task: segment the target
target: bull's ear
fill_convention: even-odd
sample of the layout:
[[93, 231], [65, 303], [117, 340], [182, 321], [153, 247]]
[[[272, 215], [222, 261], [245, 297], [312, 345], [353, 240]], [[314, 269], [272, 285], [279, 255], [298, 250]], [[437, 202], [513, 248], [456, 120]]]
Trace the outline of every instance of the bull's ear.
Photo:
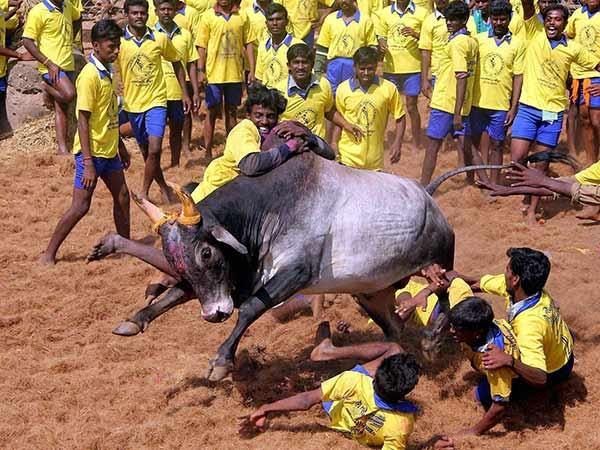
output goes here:
[[248, 252], [247, 248], [242, 244], [230, 233], [224, 228], [218, 225], [213, 227], [212, 227], [210, 231], [212, 235], [216, 240], [225, 244], [229, 246], [241, 254], [246, 255]]

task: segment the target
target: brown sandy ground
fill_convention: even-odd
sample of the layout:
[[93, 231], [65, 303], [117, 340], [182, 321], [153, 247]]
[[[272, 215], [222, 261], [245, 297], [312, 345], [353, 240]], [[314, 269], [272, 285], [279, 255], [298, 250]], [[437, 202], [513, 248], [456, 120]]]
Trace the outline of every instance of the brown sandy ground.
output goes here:
[[[294, 449], [361, 448], [342, 436], [327, 430], [325, 414], [319, 409], [273, 418], [269, 432], [246, 440], [237, 435], [238, 418], [259, 405], [314, 386], [339, 371], [352, 366], [353, 362], [328, 364], [308, 362], [316, 324], [308, 313], [287, 324], [278, 324], [267, 314], [248, 331], [240, 345], [234, 378], [213, 385], [202, 378], [208, 360], [232, 328], [235, 318], [219, 326], [201, 321], [197, 303], [191, 302], [159, 318], [143, 335], [127, 339], [110, 334], [116, 323], [144, 304], [144, 287], [156, 274], [151, 268], [130, 258], [113, 258], [85, 266], [85, 256], [96, 240], [113, 228], [111, 198], [104, 186], [99, 185], [91, 211], [64, 244], [56, 267], [42, 268], [36, 263], [59, 217], [68, 206], [72, 187], [72, 163], [53, 156], [54, 144], [48, 117], [22, 128], [11, 140], [2, 142], [0, 166], [0, 228], [5, 236], [0, 245], [0, 284], [4, 297], [0, 314], [0, 448], [11, 449]], [[505, 264], [505, 252], [508, 246], [531, 246], [549, 252], [553, 266], [549, 287], [576, 336], [576, 364], [573, 379], [551, 396], [540, 395], [516, 406], [510, 417], [487, 437], [465, 439], [459, 446], [464, 449], [600, 449], [598, 375], [600, 332], [598, 226], [578, 222], [570, 205], [564, 201], [544, 204], [548, 221], [537, 229], [528, 229], [522, 222], [518, 198], [502, 199], [492, 205], [474, 188], [464, 188], [461, 178], [443, 184], [436, 197], [457, 233], [457, 269], [469, 273], [501, 272]], [[469, 395], [476, 380], [468, 364], [450, 344], [436, 366], [425, 365], [424, 374], [411, 398], [423, 408], [409, 448], [422, 448], [435, 433], [454, 432], [471, 424], [482, 414]], [[341, 344], [379, 338], [380, 334], [356, 310], [349, 296], [332, 297], [324, 315], [331, 320], [350, 319], [357, 333], [334, 338]], [[202, 175], [204, 164], [199, 151], [181, 168], [166, 171], [167, 179], [182, 183]], [[417, 178], [423, 157], [406, 149], [399, 164], [387, 170]], [[144, 216], [132, 205], [132, 237], [157, 243]], [[129, 141], [133, 163], [126, 179], [135, 190], [141, 185], [142, 159], [133, 142]], [[437, 174], [454, 166], [454, 153], [442, 153]], [[419, 333], [407, 330], [406, 349], [415, 349]], [[503, 317], [501, 301], [495, 301], [495, 310]], [[170, 160], [166, 149], [163, 162]]]

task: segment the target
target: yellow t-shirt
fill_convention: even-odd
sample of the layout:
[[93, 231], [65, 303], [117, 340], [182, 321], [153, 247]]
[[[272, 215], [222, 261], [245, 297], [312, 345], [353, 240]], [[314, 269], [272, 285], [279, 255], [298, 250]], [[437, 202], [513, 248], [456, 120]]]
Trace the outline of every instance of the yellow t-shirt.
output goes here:
[[[590, 16], [586, 6], [576, 10], [569, 18], [565, 31], [566, 35], [599, 58], [600, 58], [600, 14], [597, 12]], [[571, 65], [571, 74], [574, 79], [583, 79], [587, 78], [600, 77], [600, 72], [593, 70], [587, 70], [576, 63]]]
[[[5, 15], [8, 10], [8, 0], [0, 0], [0, 47], [6, 47], [6, 32]], [[0, 78], [5, 77], [7, 72], [7, 57], [0, 55]]]
[[419, 48], [419, 40], [411, 36], [403, 36], [402, 31], [406, 26], [420, 33], [423, 23], [427, 17], [428, 11], [420, 7], [415, 6], [413, 2], [409, 3], [407, 10], [403, 13], [396, 8], [395, 2], [390, 6], [386, 7], [376, 13], [375, 17], [376, 33], [379, 38], [385, 38], [387, 42], [388, 50], [385, 54], [383, 71], [385, 73], [400, 74], [421, 72], [421, 56]]
[[174, 18], [174, 22], [181, 28], [189, 31], [193, 39], [194, 44], [196, 40], [196, 36], [199, 25], [201, 18], [201, 13], [194, 8], [186, 5], [178, 11]]
[[154, 31], [148, 28], [141, 41], [137, 41], [126, 26], [121, 43], [120, 51], [117, 60], [123, 85], [124, 109], [129, 112], [138, 113], [147, 111], [154, 107], [166, 107], [167, 99], [162, 64], [163, 60], [174, 62], [179, 61], [181, 57], [171, 41], [165, 34]]
[[513, 9], [513, 13], [515, 13], [521, 17], [523, 20], [524, 18], [524, 13], [521, 0], [510, 0], [510, 4], [512, 5]]
[[435, 9], [431, 14], [427, 16], [422, 25], [418, 46], [419, 50], [427, 50], [431, 51], [431, 76], [437, 76], [439, 69], [441, 55], [448, 43], [449, 34], [447, 28], [444, 16]]
[[[524, 21], [520, 15], [514, 13], [509, 24], [509, 30], [513, 37], [519, 38], [522, 42], [526, 40], [526, 34], [525, 30]], [[475, 19], [473, 15], [471, 15], [467, 23], [467, 29], [474, 38], [480, 33], [485, 32], [492, 30], [492, 26], [489, 18], [488, 22], [483, 25], [485, 29], [477, 30], [477, 25]]]
[[[182, 28], [176, 27], [169, 36], [163, 29], [158, 22], [155, 27], [156, 33], [161, 33], [169, 38], [180, 56], [179, 60], [187, 74], [187, 64], [196, 61], [199, 57], [191, 33], [187, 30]], [[162, 67], [166, 88], [167, 101], [183, 100], [183, 92], [175, 73], [172, 62], [162, 59]]]
[[[119, 134], [118, 105], [118, 100], [115, 90], [115, 82], [110, 71], [92, 56], [89, 61], [84, 67], [77, 78], [76, 83], [77, 98], [76, 107], [77, 114], [81, 111], [87, 111], [91, 113], [89, 121], [90, 150], [93, 157], [111, 158], [115, 157], [118, 151]], [[81, 150], [80, 134], [76, 132], [73, 148], [73, 153], [78, 154]]]
[[370, 17], [362, 15], [358, 9], [349, 23], [345, 23], [341, 11], [333, 12], [326, 17], [322, 26], [316, 43], [321, 46], [328, 48], [327, 58], [330, 60], [339, 57], [348, 58], [352, 58], [355, 52], [362, 47], [372, 45], [377, 45], [377, 41], [373, 22]]
[[[449, 307], [451, 308], [465, 299], [474, 295], [472, 290], [468, 284], [463, 280], [459, 278], [455, 278], [451, 283], [448, 289], [448, 295]], [[431, 318], [440, 300], [436, 294], [432, 294], [427, 297], [427, 305], [425, 311], [421, 307], [417, 307], [412, 314], [412, 320], [419, 326], [424, 327], [428, 326]], [[400, 289], [395, 292], [395, 299], [404, 293], [408, 293], [411, 297], [415, 297], [420, 292], [427, 287], [427, 284], [411, 280], [407, 284], [404, 288]]]
[[258, 46], [266, 41], [270, 38], [270, 35], [266, 23], [266, 18], [264, 12], [258, 7], [250, 6], [250, 7], [243, 9], [249, 18], [250, 24], [250, 31], [252, 38], [252, 42], [254, 50], [254, 54], [256, 59], [258, 54]]
[[288, 12], [289, 20], [292, 26], [293, 35], [298, 39], [302, 39], [310, 33], [312, 23], [318, 21], [319, 17], [318, 6], [321, 3], [328, 7], [332, 7], [336, 0], [282, 0], [280, 3], [285, 7]]
[[492, 399], [497, 402], [506, 402], [510, 400], [510, 396], [512, 389], [512, 380], [517, 377], [514, 371], [507, 367], [490, 370], [484, 368], [482, 361], [482, 357], [485, 352], [487, 345], [493, 344], [514, 358], [519, 360], [519, 352], [517, 344], [517, 339], [510, 325], [504, 320], [494, 320], [494, 326], [492, 331], [488, 334], [486, 343], [478, 349], [474, 349], [465, 344], [460, 345], [463, 351], [475, 369], [486, 376], [490, 387], [490, 391]]
[[508, 111], [510, 109], [513, 89], [513, 76], [522, 75], [524, 69], [525, 43], [516, 37], [505, 38], [498, 44], [494, 36], [490, 37], [488, 32], [482, 32], [476, 36], [479, 46], [479, 57], [475, 80], [473, 96], [473, 106], [494, 110]]
[[523, 87], [520, 102], [526, 105], [534, 107], [544, 111], [557, 112], [564, 111], [568, 102], [566, 92], [566, 83], [572, 63], [576, 62], [586, 69], [594, 69], [600, 61], [600, 57], [586, 50], [579, 44], [572, 40], [564, 39], [563, 43], [559, 43], [553, 50], [543, 28], [539, 30], [538, 17], [534, 16], [524, 22], [528, 39], [525, 57]]
[[249, 18], [244, 11], [232, 12], [228, 19], [214, 9], [209, 9], [202, 16], [197, 37], [196, 45], [206, 49], [206, 75], [209, 83], [241, 83], [244, 79], [244, 67], [243, 58], [245, 45], [252, 41], [252, 37]]
[[467, 86], [461, 112], [462, 116], [468, 116], [470, 112], [473, 98], [473, 88], [475, 80], [475, 74], [478, 58], [478, 45], [476, 39], [467, 34], [460, 33], [448, 39], [450, 39], [445, 49], [441, 52], [439, 69], [430, 105], [433, 108], [453, 114], [456, 101], [456, 73], [460, 72], [464, 73], [468, 73]]
[[287, 60], [287, 51], [291, 46], [303, 42], [295, 38], [289, 33], [276, 49], [273, 45], [270, 37], [258, 46], [258, 52], [256, 60], [256, 66], [255, 75], [257, 79], [261, 80], [265, 86], [272, 88], [282, 81], [287, 80], [288, 73]]
[[408, 439], [414, 428], [416, 408], [412, 403], [405, 401], [391, 405], [384, 402], [376, 395], [373, 386], [373, 379], [362, 366], [356, 366], [353, 370], [344, 372], [322, 383], [321, 388], [324, 405], [327, 409], [331, 422], [330, 428], [341, 432], [363, 445], [381, 448], [385, 450], [405, 450]]
[[[568, 327], [561, 317], [559, 312], [549, 294], [543, 290], [538, 301], [530, 306], [525, 303], [526, 307], [515, 314], [508, 320], [515, 334], [522, 361], [526, 365], [540, 369], [548, 373], [555, 372], [564, 366], [571, 356], [573, 347], [573, 339]], [[505, 276], [501, 274], [496, 276], [488, 275], [483, 276], [480, 281], [480, 288], [484, 292], [501, 296], [505, 298], [507, 309], [513, 306], [506, 288]]]
[[600, 185], [600, 162], [596, 162], [585, 169], [575, 174], [575, 179], [581, 184], [596, 185]]
[[193, 7], [197, 12], [201, 14], [203, 13], [211, 7], [214, 3], [214, 1], [210, 0], [185, 0], [185, 3], [189, 6]]
[[205, 171], [203, 180], [197, 188], [193, 191], [192, 196], [195, 203], [199, 202], [215, 190], [236, 178], [240, 173], [238, 165], [243, 158], [251, 153], [260, 152], [261, 138], [258, 130], [254, 123], [248, 119], [244, 119], [237, 124], [230, 132], [227, 138], [224, 151], [222, 156], [215, 159], [209, 164]]
[[335, 97], [337, 110], [347, 121], [360, 127], [363, 133], [363, 137], [359, 142], [346, 130], [342, 131], [339, 143], [339, 150], [340, 162], [348, 166], [365, 169], [378, 170], [383, 169], [384, 161], [384, 137], [389, 115], [397, 120], [405, 115], [402, 99], [395, 86], [387, 80], [377, 78], [365, 93], [354, 77], [340, 84]]
[[357, 6], [362, 15], [372, 17], [378, 11], [385, 7], [387, 0], [357, 0]]
[[[48, 0], [43, 0], [30, 10], [27, 17], [22, 37], [33, 40], [41, 53], [47, 57], [64, 71], [74, 71], [73, 47], [73, 21], [80, 19], [80, 13], [69, 0], [64, 1], [62, 11]], [[39, 63], [38, 68], [40, 73], [44, 74], [48, 72], [47, 67]]]
[[324, 139], [326, 138], [325, 114], [333, 108], [334, 104], [334, 99], [331, 84], [324, 76], [319, 80], [313, 79], [306, 92], [301, 92], [301, 89], [297, 87], [290, 75], [279, 82], [275, 87], [287, 100], [286, 110], [280, 116], [280, 120], [295, 120], [300, 122], [310, 129], [312, 133]]
[[434, 4], [433, 0], [413, 0], [413, 3], [419, 8], [424, 9], [428, 12], [426, 13], [430, 13], [432, 12], [434, 8]]

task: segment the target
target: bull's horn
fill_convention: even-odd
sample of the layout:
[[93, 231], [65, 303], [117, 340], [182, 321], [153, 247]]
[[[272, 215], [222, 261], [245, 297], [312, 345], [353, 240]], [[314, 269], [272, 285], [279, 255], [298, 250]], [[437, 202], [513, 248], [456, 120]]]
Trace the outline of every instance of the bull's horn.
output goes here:
[[140, 209], [150, 218], [153, 223], [152, 229], [156, 232], [160, 226], [166, 222], [169, 218], [169, 216], [163, 212], [160, 208], [152, 203], [146, 199], [139, 196], [135, 193], [131, 191], [131, 196]]
[[179, 198], [182, 204], [182, 209], [181, 213], [177, 219], [181, 224], [185, 225], [190, 226], [198, 224], [201, 220], [201, 216], [198, 211], [193, 200], [189, 194], [182, 189], [182, 187], [174, 183], [168, 182], [167, 184], [171, 187]]

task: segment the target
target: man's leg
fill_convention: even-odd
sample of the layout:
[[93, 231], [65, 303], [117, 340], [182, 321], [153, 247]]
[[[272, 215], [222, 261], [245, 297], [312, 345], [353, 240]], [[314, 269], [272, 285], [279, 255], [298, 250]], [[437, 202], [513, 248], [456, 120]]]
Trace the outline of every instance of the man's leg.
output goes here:
[[126, 184], [123, 169], [120, 170], [116, 170], [103, 174], [101, 178], [112, 195], [113, 201], [113, 217], [117, 233], [126, 238], [130, 238], [130, 201], [128, 188]]
[[411, 124], [411, 130], [413, 138], [412, 145], [413, 152], [416, 154], [421, 144], [421, 120], [418, 108], [418, 96], [406, 96], [406, 105], [408, 114], [410, 118]]
[[[590, 107], [588, 111], [590, 127], [593, 131], [590, 136], [585, 136], [586, 144], [586, 155], [588, 164], [592, 164], [598, 161], [598, 146], [600, 143], [600, 108]], [[580, 212], [575, 216], [579, 219], [592, 219], [596, 220], [600, 219], [600, 207], [596, 206], [586, 205], [581, 212]], [[599, 97], [593, 97], [592, 100], [593, 101]], [[600, 104], [600, 99], [597, 100]]]
[[[495, 139], [490, 139], [490, 145], [489, 164], [494, 165], [501, 165], [503, 162], [503, 142]], [[490, 170], [490, 178], [492, 183], [497, 184], [499, 180], [500, 170]]]
[[85, 189], [83, 185], [83, 173], [84, 169], [83, 158], [81, 154], [75, 160], [76, 167], [73, 193], [71, 206], [59, 221], [54, 231], [46, 250], [40, 257], [40, 262], [44, 264], [56, 264], [56, 255], [60, 246], [75, 226], [86, 214], [89, 210], [93, 193], [96, 183], [89, 189]]
[[179, 167], [182, 144], [182, 135], [185, 118], [183, 109], [183, 105], [181, 101], [168, 101], [167, 111], [169, 128], [169, 141], [171, 152], [171, 163], [170, 167]]
[[452, 130], [452, 115], [443, 111], [435, 109], [431, 109], [427, 131], [427, 136], [430, 140], [427, 144], [424, 161], [423, 162], [421, 178], [421, 184], [425, 186], [430, 183], [432, 177], [436, 166], [438, 153], [444, 139]]
[[7, 77], [1, 77], [0, 80], [0, 140], [8, 136], [12, 133], [12, 129], [8, 120], [6, 106]]
[[567, 145], [569, 154], [575, 157], [577, 150], [578, 113], [578, 106], [575, 102], [571, 102], [569, 107], [567, 119]]
[[225, 83], [223, 90], [223, 96], [225, 107], [225, 123], [227, 132], [228, 134], [237, 123], [237, 109], [241, 103], [243, 90], [243, 83]]
[[76, 93], [73, 84], [67, 75], [61, 71], [61, 76], [56, 84], [52, 85], [48, 83], [45, 84], [45, 91], [50, 95], [54, 102], [55, 122], [56, 136], [58, 147], [57, 153], [60, 155], [69, 155], [69, 149], [67, 144], [68, 136], [68, 120], [69, 104], [74, 100]]
[[421, 181], [421, 185], [425, 186], [429, 184], [433, 175], [437, 162], [438, 153], [440, 148], [443, 141], [439, 139], [435, 139], [429, 138], [426, 150], [422, 168]]
[[191, 136], [192, 132], [193, 114], [189, 113], [185, 115], [184, 119], [182, 137], [182, 151], [188, 158], [191, 154]]
[[210, 161], [212, 158], [212, 145], [216, 120], [221, 110], [223, 92], [222, 85], [214, 84], [209, 83], [206, 87], [205, 92], [205, 100], [208, 111], [208, 114], [204, 123], [204, 145], [206, 149], [206, 158]]

